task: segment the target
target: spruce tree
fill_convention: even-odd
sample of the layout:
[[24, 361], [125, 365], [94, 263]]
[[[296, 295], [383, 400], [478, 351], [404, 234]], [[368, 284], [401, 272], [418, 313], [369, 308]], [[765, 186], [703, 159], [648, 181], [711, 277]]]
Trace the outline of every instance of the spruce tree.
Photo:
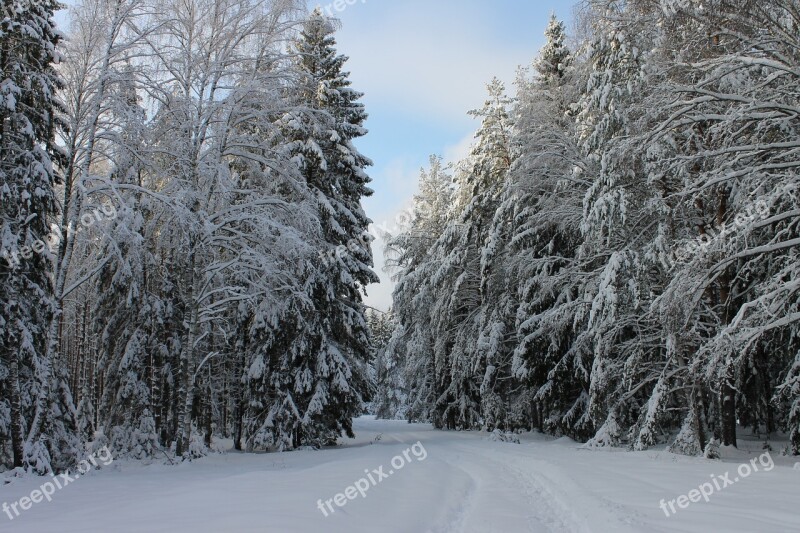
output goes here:
[[555, 78], [561, 79], [565, 76], [569, 67], [572, 63], [572, 54], [566, 45], [566, 32], [564, 24], [553, 14], [550, 19], [549, 23], [545, 32], [546, 42], [545, 46], [541, 49], [539, 57], [534, 66], [544, 81], [549, 81]]
[[[448, 225], [432, 251], [434, 290], [437, 295], [433, 311], [439, 385], [442, 390], [436, 402], [435, 417], [449, 428], [474, 428], [497, 418], [496, 413], [486, 417], [488, 411], [497, 412], [504, 400], [493, 392], [498, 375], [495, 354], [491, 350], [483, 350], [485, 343], [478, 344], [475, 334], [487, 313], [487, 291], [482, 271], [483, 259], [489, 251], [485, 249], [491, 224], [499, 205], [500, 193], [512, 163], [510, 139], [512, 123], [508, 108], [512, 100], [506, 96], [504, 85], [495, 78], [487, 87], [489, 95], [482, 108], [469, 114], [482, 120], [475, 137], [476, 142], [467, 161], [458, 176], [458, 195], [463, 199], [457, 218]], [[482, 398], [482, 391], [487, 391], [485, 402]]]
[[[131, 189], [144, 186], [144, 170], [140, 157], [144, 150], [145, 111], [140, 105], [133, 72], [127, 69], [116, 75], [111, 89], [112, 115], [118, 129], [119, 144], [111, 155], [114, 165], [109, 181], [122, 188], [117, 194], [116, 217], [103, 228], [106, 233], [98, 262], [104, 262], [96, 280], [95, 331], [100, 339], [98, 367], [103, 376], [104, 393], [101, 399], [102, 426], [116, 456], [142, 458], [153, 455], [159, 448], [152, 408], [154, 404], [152, 394], [157, 358], [162, 348], [157, 338], [158, 326], [166, 320], [164, 313], [165, 303], [148, 283], [148, 278], [156, 269], [152, 251], [147, 248], [147, 226], [152, 217], [151, 207], [139, 190]], [[81, 390], [83, 404], [89, 392]]]
[[[573, 58], [566, 46], [564, 25], [553, 16], [545, 33], [546, 42], [534, 64], [534, 76], [529, 80], [525, 71], [520, 73], [516, 103], [513, 109], [514, 125], [512, 136], [513, 163], [502, 189], [499, 207], [492, 222], [482, 261], [483, 283], [488, 294], [480, 340], [486, 354], [494, 353], [493, 382], [506, 388], [493, 386], [508, 407], [508, 422], [511, 428], [522, 427], [561, 431], [578, 436], [583, 388], [580, 379], [571, 379], [567, 386], [552, 387], [553, 380], [569, 375], [572, 322], [559, 302], [558, 293], [564, 291], [566, 298], [573, 289], [568, 283], [567, 269], [572, 266], [580, 235], [578, 227], [584, 191], [575, 172], [580, 161], [574, 139], [574, 120], [570, 115], [570, 107], [577, 97], [575, 88], [580, 81], [572, 67]], [[564, 417], [569, 413], [574, 419], [568, 422]]]
[[53, 167], [62, 155], [55, 143], [55, 135], [61, 124], [58, 118], [61, 108], [56, 95], [62, 84], [55, 69], [60, 38], [52, 20], [58, 5], [54, 0], [21, 3], [4, 0], [3, 5], [4, 18], [0, 22], [0, 194], [0, 240], [4, 259], [0, 265], [0, 347], [2, 411], [11, 415], [0, 426], [11, 430], [2, 440], [11, 443], [11, 450], [1, 450], [2, 461], [17, 467], [30, 467], [40, 473], [67, 467], [74, 461], [78, 452], [74, 407], [66, 379], [66, 370], [59, 358], [48, 356], [48, 334], [54, 307], [50, 246], [57, 243], [49, 235], [59, 208], [53, 190], [59, 179]]
[[436, 355], [433, 334], [433, 308], [436, 302], [435, 289], [431, 275], [436, 266], [428, 254], [437, 243], [450, 220], [454, 195], [452, 175], [438, 156], [431, 156], [429, 169], [420, 171], [419, 192], [414, 198], [413, 217], [406, 229], [388, 240], [385, 251], [389, 266], [396, 269], [394, 279], [398, 282], [393, 294], [394, 305], [393, 312], [396, 325], [379, 365], [379, 383], [377, 413], [380, 418], [406, 418], [410, 421], [432, 421], [441, 427], [440, 421], [434, 418], [433, 411], [437, 397], [442, 393], [446, 377], [436, 371]]
[[305, 322], [310, 338], [303, 357], [291, 362], [292, 392], [300, 418], [295, 429], [294, 445], [321, 444], [333, 441], [343, 432], [352, 437], [352, 418], [363, 412], [362, 400], [369, 387], [368, 364], [370, 353], [369, 331], [362, 301], [364, 287], [379, 280], [372, 270], [372, 255], [368, 230], [370, 222], [361, 205], [361, 200], [372, 194], [366, 169], [372, 163], [354, 147], [353, 141], [367, 133], [363, 126], [367, 115], [360, 101], [362, 94], [352, 89], [348, 72], [343, 70], [348, 57], [337, 54], [333, 23], [318, 9], [306, 20], [296, 46], [299, 81], [298, 103], [309, 110], [284, 121], [287, 138], [295, 140], [290, 148], [308, 187], [316, 197], [323, 236], [320, 267], [309, 280], [311, 306], [307, 308]]

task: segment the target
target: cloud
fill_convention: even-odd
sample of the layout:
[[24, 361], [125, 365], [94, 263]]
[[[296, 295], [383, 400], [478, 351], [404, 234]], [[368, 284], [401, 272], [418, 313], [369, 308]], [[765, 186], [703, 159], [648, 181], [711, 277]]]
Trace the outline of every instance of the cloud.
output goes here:
[[[419, 191], [419, 173], [421, 168], [428, 166], [426, 156], [425, 164], [416, 165], [408, 159], [402, 158], [393, 159], [384, 167], [373, 173], [373, 179], [382, 185], [376, 196], [365, 200], [365, 208], [372, 218], [375, 227], [396, 233], [408, 215], [413, 205], [413, 196]], [[379, 275], [381, 282], [368, 287], [368, 296], [365, 300], [367, 305], [386, 311], [391, 307], [394, 284], [391, 278], [392, 272], [385, 272], [384, 239], [377, 239], [373, 244], [373, 253], [375, 260], [375, 272]], [[441, 154], [446, 163], [456, 163], [469, 155], [474, 139], [474, 133], [468, 133], [461, 140], [444, 148]]]
[[442, 155], [445, 162], [450, 163], [456, 163], [466, 158], [470, 154], [473, 144], [475, 141], [475, 136], [473, 132], [464, 137], [457, 143], [446, 147]]
[[[418, 190], [420, 168], [408, 159], [398, 158], [391, 161], [372, 175], [375, 181], [383, 185], [376, 196], [365, 200], [365, 208], [373, 221], [373, 235], [381, 235], [386, 231], [396, 234], [407, 218], [407, 214], [413, 205], [413, 196]], [[392, 304], [392, 293], [394, 285], [391, 279], [391, 273], [385, 272], [384, 246], [385, 242], [381, 237], [373, 242], [372, 248], [375, 261], [375, 271], [381, 279], [380, 285], [375, 284], [368, 286], [368, 297], [364, 300], [369, 305], [386, 312]]]
[[368, 296], [365, 299], [365, 304], [384, 312], [388, 311], [392, 304], [392, 294], [394, 289], [394, 285], [391, 281], [391, 275], [385, 272], [385, 260], [382, 251], [383, 244], [377, 241], [373, 243], [373, 252], [375, 259], [375, 271], [379, 276], [382, 281], [378, 284], [372, 284], [367, 289]]
[[496, 27], [485, 22], [491, 6], [465, 4], [459, 8], [446, 4], [408, 0], [403, 2], [375, 2], [354, 6], [343, 16], [345, 26], [340, 38], [341, 49], [353, 52], [348, 66], [357, 87], [366, 93], [371, 105], [377, 100], [391, 102], [394, 107], [412, 115], [424, 116], [431, 121], [449, 120], [468, 125], [467, 111], [481, 106], [485, 99], [485, 85], [496, 75], [509, 84], [514, 80], [517, 66], [529, 63], [535, 51], [532, 47], [518, 47], [496, 37]]

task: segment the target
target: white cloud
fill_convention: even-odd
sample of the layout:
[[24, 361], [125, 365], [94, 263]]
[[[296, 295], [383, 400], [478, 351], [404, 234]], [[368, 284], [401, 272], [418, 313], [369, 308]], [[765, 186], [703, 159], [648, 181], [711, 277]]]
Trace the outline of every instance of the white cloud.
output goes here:
[[375, 271], [381, 279], [381, 283], [370, 285], [367, 289], [368, 295], [365, 299], [365, 304], [385, 312], [392, 306], [392, 293], [394, 289], [394, 285], [391, 281], [391, 274], [384, 272], [385, 266], [385, 261], [382, 247], [382, 243], [377, 241], [373, 243], [373, 251], [375, 259]]
[[[394, 233], [407, 217], [413, 205], [413, 195], [419, 190], [419, 173], [420, 169], [405, 159], [395, 159], [373, 175], [374, 180], [382, 185], [375, 197], [366, 200], [365, 207], [378, 229], [388, 229]], [[378, 238], [373, 244], [373, 253], [375, 260], [375, 271], [380, 277], [380, 284], [375, 284], [368, 287], [368, 296], [365, 300], [366, 304], [384, 311], [388, 310], [392, 304], [392, 294], [394, 287], [390, 272], [385, 272], [384, 241]], [[469, 155], [474, 139], [474, 133], [470, 132], [454, 144], [444, 147], [441, 154], [446, 163], [456, 163]]]
[[468, 156], [475, 141], [474, 133], [470, 133], [464, 137], [457, 143], [446, 147], [443, 153], [443, 158], [446, 163], [455, 163], [462, 160]]
[[[409, 211], [413, 204], [413, 195], [418, 191], [419, 175], [419, 168], [409, 161], [402, 159], [395, 159], [373, 175], [373, 179], [383, 185], [378, 193], [364, 202], [366, 209], [373, 221], [373, 235], [381, 235], [385, 230], [395, 234], [407, 218]], [[380, 285], [372, 285], [368, 287], [368, 296], [364, 301], [371, 306], [386, 312], [391, 305], [394, 285], [391, 279], [391, 274], [384, 271], [385, 261], [383, 250], [386, 242], [379, 237], [373, 243], [373, 253], [375, 260], [375, 271], [381, 279]]]
[[357, 86], [371, 99], [390, 100], [394, 108], [435, 120], [457, 120], [465, 124], [465, 111], [480, 107], [485, 99], [485, 85], [496, 75], [510, 85], [515, 78], [517, 66], [529, 63], [532, 56], [531, 50], [506, 46], [492, 32], [496, 30], [483, 22], [480, 9], [460, 10], [430, 2], [407, 1], [403, 2], [370, 3], [350, 8], [355, 16], [362, 9], [365, 16], [345, 17], [345, 28], [340, 37], [341, 50], [352, 51], [348, 67]]

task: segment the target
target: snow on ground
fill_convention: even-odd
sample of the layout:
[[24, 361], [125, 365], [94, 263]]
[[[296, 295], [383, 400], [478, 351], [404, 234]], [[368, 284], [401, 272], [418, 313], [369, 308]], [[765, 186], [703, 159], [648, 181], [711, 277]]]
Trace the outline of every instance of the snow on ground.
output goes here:
[[[661, 451], [638, 452], [585, 450], [569, 439], [555, 440], [538, 435], [524, 435], [521, 444], [491, 441], [485, 433], [435, 431], [426, 425], [362, 418], [356, 421], [357, 438], [338, 448], [280, 454], [220, 454], [177, 466], [114, 463], [72, 482], [12, 520], [0, 514], [0, 531], [43, 532], [300, 532], [504, 532], [800, 532], [798, 505], [800, 470], [793, 469], [794, 461], [774, 451], [769, 459], [759, 451], [738, 451], [723, 462], [684, 457]], [[36, 489], [48, 479], [24, 478], [0, 487], [0, 500], [10, 504]], [[705, 484], [716, 481], [720, 488], [708, 497], [681, 510], [676, 499]], [[759, 471], [737, 481], [740, 463], [758, 466]], [[673, 499], [677, 513], [668, 518], [659, 505]], [[732, 485], [722, 487], [726, 472]]]

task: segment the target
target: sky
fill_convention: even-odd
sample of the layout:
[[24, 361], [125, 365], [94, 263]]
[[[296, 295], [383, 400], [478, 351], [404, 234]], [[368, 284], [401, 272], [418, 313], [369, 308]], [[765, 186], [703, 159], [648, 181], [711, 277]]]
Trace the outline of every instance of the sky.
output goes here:
[[[369, 134], [355, 143], [360, 151], [375, 162], [369, 172], [373, 180], [374, 195], [364, 200], [364, 208], [376, 227], [393, 230], [410, 207], [417, 188], [420, 169], [426, 166], [430, 155], [441, 155], [448, 161], [455, 161], [466, 155], [478, 124], [466, 114], [470, 110], [480, 108], [485, 100], [485, 86], [495, 76], [504, 81], [511, 93], [519, 66], [529, 66], [544, 43], [544, 31], [551, 13], [570, 24], [575, 0], [368, 0], [309, 0], [309, 8], [319, 6], [342, 22], [337, 37], [340, 52], [350, 57], [347, 66], [355, 89], [365, 93], [363, 101], [370, 116], [366, 124]], [[367, 288], [366, 304], [385, 312], [391, 305], [391, 274], [384, 271], [383, 242], [377, 239], [373, 244], [376, 271], [383, 281]], [[63, 25], [67, 18], [62, 11], [56, 21]]]
[[[478, 125], [466, 112], [481, 107], [485, 100], [487, 83], [495, 76], [504, 81], [511, 93], [518, 66], [529, 66], [544, 43], [544, 31], [552, 13], [569, 24], [573, 13], [574, 0], [356, 0], [338, 11], [334, 3], [321, 3], [317, 0], [309, 5], [319, 5], [342, 21], [337, 38], [340, 52], [350, 57], [347, 65], [355, 89], [365, 93], [363, 101], [370, 116], [366, 126], [370, 133], [356, 143], [361, 152], [375, 162], [370, 173], [375, 194], [364, 201], [365, 210], [377, 227], [396, 228], [398, 219], [410, 207], [417, 188], [419, 171], [426, 166], [430, 155], [440, 155], [452, 162], [466, 155]], [[392, 286], [390, 273], [384, 272], [383, 241], [373, 242], [376, 271], [382, 279], [381, 284], [368, 287], [367, 304], [383, 311], [390, 307]]]

